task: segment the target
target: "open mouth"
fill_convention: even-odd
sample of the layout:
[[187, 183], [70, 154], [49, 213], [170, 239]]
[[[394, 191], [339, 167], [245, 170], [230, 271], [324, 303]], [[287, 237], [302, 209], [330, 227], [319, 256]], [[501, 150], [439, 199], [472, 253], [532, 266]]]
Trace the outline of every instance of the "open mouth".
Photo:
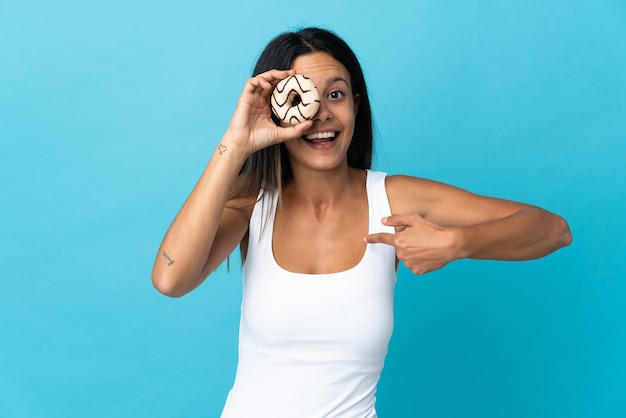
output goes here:
[[302, 137], [302, 139], [312, 144], [319, 145], [323, 144], [327, 144], [333, 142], [338, 134], [338, 132], [331, 131], [333, 132], [318, 132], [306, 135]]

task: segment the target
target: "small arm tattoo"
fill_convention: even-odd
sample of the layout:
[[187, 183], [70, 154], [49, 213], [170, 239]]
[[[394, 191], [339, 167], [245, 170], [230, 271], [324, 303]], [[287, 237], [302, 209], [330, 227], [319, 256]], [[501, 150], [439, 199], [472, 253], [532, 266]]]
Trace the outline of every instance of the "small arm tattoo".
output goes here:
[[227, 147], [225, 145], [221, 144], [218, 147], [218, 151], [219, 155], [223, 155], [227, 150]]
[[163, 257], [167, 259], [168, 261], [168, 266], [170, 266], [174, 264], [175, 262], [164, 250], [162, 253]]

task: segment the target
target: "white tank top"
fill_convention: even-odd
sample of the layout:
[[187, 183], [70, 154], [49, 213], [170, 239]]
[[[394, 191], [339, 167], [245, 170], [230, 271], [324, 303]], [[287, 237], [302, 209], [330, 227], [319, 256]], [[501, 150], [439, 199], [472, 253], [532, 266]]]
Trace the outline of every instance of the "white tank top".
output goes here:
[[[255, 206], [250, 221], [248, 254], [243, 270], [243, 296], [239, 337], [239, 358], [234, 385], [229, 394], [221, 418], [372, 418], [377, 416], [375, 410], [376, 390], [393, 328], [393, 296], [396, 277], [394, 247], [383, 244], [368, 244], [360, 262], [348, 270], [330, 274], [305, 274], [288, 272], [278, 265], [273, 255], [272, 240], [277, 193], [266, 193]], [[382, 225], [381, 218], [391, 214], [385, 187], [386, 173], [368, 171], [366, 184], [369, 209], [369, 232], [394, 232], [393, 228]]]

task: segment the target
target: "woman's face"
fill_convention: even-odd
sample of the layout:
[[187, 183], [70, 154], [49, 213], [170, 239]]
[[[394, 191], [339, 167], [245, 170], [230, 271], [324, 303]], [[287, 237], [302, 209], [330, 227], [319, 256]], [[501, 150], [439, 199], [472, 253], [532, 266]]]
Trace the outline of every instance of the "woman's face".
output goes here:
[[350, 75], [345, 67], [330, 55], [324, 52], [315, 52], [297, 57], [294, 62], [292, 67], [297, 73], [308, 77], [316, 84], [320, 97], [320, 107], [313, 119], [313, 124], [302, 137], [287, 141], [284, 144], [289, 152], [293, 170], [297, 170], [297, 164], [320, 170], [332, 169], [345, 162], [347, 165], [347, 151], [353, 136], [358, 103], [358, 97], [353, 97]]

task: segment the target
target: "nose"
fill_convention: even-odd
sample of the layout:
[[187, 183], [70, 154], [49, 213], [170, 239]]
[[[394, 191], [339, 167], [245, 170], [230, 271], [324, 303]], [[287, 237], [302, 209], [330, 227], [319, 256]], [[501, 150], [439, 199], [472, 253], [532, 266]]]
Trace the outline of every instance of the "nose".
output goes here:
[[313, 120], [316, 121], [324, 121], [332, 119], [332, 113], [329, 108], [325, 102], [326, 101], [322, 98], [320, 101], [320, 106], [317, 112], [314, 116]]

